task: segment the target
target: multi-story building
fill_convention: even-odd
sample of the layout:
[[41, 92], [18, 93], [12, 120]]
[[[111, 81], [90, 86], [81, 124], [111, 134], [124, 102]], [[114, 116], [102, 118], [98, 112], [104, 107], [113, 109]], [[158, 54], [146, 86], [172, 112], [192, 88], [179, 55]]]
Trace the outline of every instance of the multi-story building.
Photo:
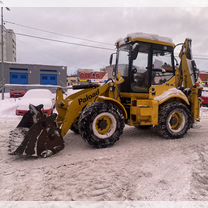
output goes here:
[[[7, 29], [4, 27], [3, 37], [3, 41], [4, 45], [3, 44], [4, 50], [3, 48], [4, 52], [3, 50], [4, 54], [4, 57], [3, 58], [5, 62], [16, 62], [16, 36], [13, 30], [11, 29]], [[1, 50], [2, 48], [0, 47], [0, 61], [2, 57], [2, 50]]]
[[9, 29], [7, 29], [6, 32], [6, 43], [5, 41], [6, 49], [6, 61], [11, 62], [16, 62], [16, 36], [13, 30]]

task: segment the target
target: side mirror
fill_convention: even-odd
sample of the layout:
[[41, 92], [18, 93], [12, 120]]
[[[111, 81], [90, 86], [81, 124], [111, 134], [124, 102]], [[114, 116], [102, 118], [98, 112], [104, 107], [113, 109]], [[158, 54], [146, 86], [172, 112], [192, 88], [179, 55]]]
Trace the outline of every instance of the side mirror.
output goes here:
[[114, 54], [113, 52], [110, 56], [110, 60], [109, 63], [111, 67], [113, 59], [113, 54]]
[[198, 69], [194, 60], [192, 60], [191, 63], [192, 68], [194, 76], [195, 82], [197, 82], [199, 75], [199, 69]]

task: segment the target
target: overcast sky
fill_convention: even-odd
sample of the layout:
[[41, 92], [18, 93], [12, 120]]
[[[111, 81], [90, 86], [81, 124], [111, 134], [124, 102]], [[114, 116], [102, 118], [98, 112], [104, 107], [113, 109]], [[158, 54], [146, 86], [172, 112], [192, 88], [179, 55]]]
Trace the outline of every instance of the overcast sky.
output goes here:
[[[115, 48], [114, 44], [116, 40], [125, 36], [130, 33], [139, 32], [158, 34], [172, 38], [175, 43], [183, 42], [186, 37], [193, 39], [193, 55], [198, 56], [204, 56], [208, 58], [208, 8], [11, 8], [11, 12], [5, 11], [4, 15], [5, 20], [28, 26], [70, 35], [78, 37], [108, 43], [106, 44], [101, 44], [78, 40], [53, 34], [46, 33], [6, 23], [5, 27], [14, 29], [15, 32], [22, 33], [70, 42], [93, 45], [110, 48]], [[112, 51], [106, 50], [96, 49], [42, 40], [19, 36], [17, 34], [17, 62], [24, 63], [32, 63], [54, 65], [62, 65], [68, 67], [69, 75], [79, 68], [88, 68], [99, 69], [108, 65], [109, 61], [109, 57]], [[196, 59], [196, 63], [201, 70], [208, 70], [208, 60]]]

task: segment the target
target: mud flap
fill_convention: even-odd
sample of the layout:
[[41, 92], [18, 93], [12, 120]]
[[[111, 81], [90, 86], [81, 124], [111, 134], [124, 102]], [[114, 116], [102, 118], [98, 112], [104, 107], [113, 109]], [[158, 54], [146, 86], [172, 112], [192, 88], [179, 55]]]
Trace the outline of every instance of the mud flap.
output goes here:
[[36, 106], [30, 105], [29, 108], [30, 110], [25, 114], [20, 122], [17, 127], [17, 128], [10, 132], [9, 150], [9, 154], [16, 155], [20, 155], [40, 157], [48, 157], [58, 152], [64, 148], [64, 143], [63, 138], [61, 135], [60, 129], [57, 127], [56, 120], [57, 115], [53, 114], [47, 117], [46, 115], [42, 113], [41, 108], [42, 110], [43, 105]]

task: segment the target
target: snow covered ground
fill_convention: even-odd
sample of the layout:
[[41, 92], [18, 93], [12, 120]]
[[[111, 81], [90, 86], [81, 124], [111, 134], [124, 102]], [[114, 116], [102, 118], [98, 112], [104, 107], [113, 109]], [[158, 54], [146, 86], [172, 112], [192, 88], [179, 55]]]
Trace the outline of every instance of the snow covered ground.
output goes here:
[[0, 200], [208, 200], [208, 140], [207, 136], [208, 130], [208, 108], [201, 108], [202, 120], [199, 125], [189, 131], [187, 135], [182, 139], [176, 140], [166, 140], [158, 136], [154, 130], [139, 130], [133, 127], [126, 126], [120, 141], [116, 143], [113, 147], [104, 149], [94, 149], [82, 140], [80, 136], [70, 132], [66, 135], [65, 142], [65, 149], [52, 157], [45, 159], [28, 159], [18, 158], [8, 155], [7, 151], [9, 131], [15, 128], [20, 119], [14, 115], [15, 103], [15, 99], [7, 99], [4, 101], [0, 101], [0, 176]]

